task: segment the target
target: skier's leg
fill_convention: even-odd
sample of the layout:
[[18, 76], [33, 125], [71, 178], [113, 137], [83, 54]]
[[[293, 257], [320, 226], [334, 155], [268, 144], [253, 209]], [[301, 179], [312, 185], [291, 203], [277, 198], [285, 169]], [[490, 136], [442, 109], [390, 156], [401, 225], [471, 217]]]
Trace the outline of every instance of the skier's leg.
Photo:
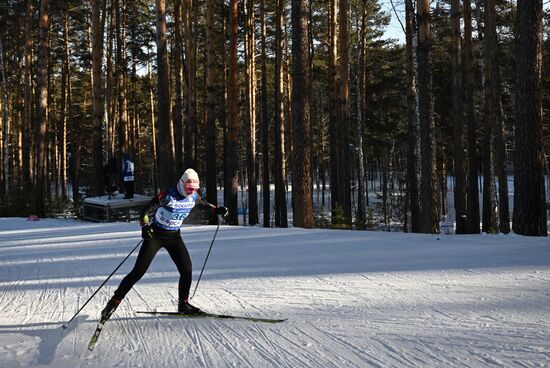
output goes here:
[[160, 241], [155, 238], [151, 238], [144, 241], [141, 247], [134, 266], [132, 270], [124, 277], [114, 294], [115, 298], [122, 300], [131, 289], [135, 283], [141, 279], [149, 267], [153, 259], [161, 246]]
[[182, 239], [178, 237], [175, 241], [170, 243], [166, 248], [171, 258], [176, 265], [180, 274], [179, 284], [178, 285], [179, 299], [178, 310], [182, 313], [197, 313], [201, 311], [198, 308], [191, 306], [188, 302], [192, 278], [192, 263], [187, 249]]
[[154, 238], [144, 240], [133, 268], [128, 275], [124, 277], [114, 295], [109, 301], [102, 312], [102, 318], [107, 319], [112, 315], [122, 300], [136, 282], [140, 280], [147, 270], [156, 254], [160, 248], [160, 242]]

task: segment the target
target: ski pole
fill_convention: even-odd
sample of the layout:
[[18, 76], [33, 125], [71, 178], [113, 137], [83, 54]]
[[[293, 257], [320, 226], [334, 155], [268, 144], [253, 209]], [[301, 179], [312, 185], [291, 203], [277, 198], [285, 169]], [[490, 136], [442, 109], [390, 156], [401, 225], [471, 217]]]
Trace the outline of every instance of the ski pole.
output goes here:
[[218, 224], [214, 235], [209, 248], [206, 258], [203, 265], [198, 279], [193, 293], [191, 297], [192, 298], [193, 298], [200, 282], [202, 275], [204, 270], [210, 253], [217, 234], [220, 226], [220, 222], [218, 220]]
[[70, 320], [66, 323], [62, 325], [62, 329], [66, 329], [69, 324], [82, 310], [91, 300], [108, 281], [116, 272], [130, 256], [141, 244], [143, 241], [142, 239], [131, 251], [114, 270], [107, 278], [99, 287], [82, 306]]

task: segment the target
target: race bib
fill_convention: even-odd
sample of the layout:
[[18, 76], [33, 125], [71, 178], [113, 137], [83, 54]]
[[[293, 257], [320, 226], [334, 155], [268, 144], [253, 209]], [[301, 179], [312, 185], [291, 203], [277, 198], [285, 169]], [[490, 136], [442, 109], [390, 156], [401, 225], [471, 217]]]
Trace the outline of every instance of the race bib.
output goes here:
[[155, 223], [162, 228], [169, 230], [178, 230], [185, 218], [189, 215], [195, 204], [194, 196], [192, 196], [179, 201], [178, 201], [171, 197], [169, 201], [164, 206], [157, 209], [155, 216]]

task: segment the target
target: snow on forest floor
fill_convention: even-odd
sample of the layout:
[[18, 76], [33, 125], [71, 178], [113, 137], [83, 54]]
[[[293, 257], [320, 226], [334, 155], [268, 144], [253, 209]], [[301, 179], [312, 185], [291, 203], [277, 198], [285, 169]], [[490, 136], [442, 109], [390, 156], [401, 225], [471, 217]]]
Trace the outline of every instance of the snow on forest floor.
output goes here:
[[[289, 318], [285, 323], [269, 324], [235, 320], [195, 319], [134, 315], [137, 310], [175, 310], [178, 274], [167, 253], [161, 250], [146, 275], [132, 290], [105, 327], [94, 351], [88, 353], [87, 344], [95, 328], [100, 311], [135, 260], [135, 253], [66, 329], [61, 328], [140, 240], [140, 232], [136, 223], [109, 223], [97, 224], [68, 220], [45, 219], [37, 222], [28, 222], [19, 218], [0, 219], [0, 367], [293, 367], [550, 367], [550, 239], [507, 235], [429, 235], [355, 231], [287, 229], [266, 229], [258, 227], [221, 227], [193, 303], [207, 311], [274, 318]], [[181, 230], [194, 263], [194, 280], [198, 276], [215, 230], [214, 226], [188, 226]]]

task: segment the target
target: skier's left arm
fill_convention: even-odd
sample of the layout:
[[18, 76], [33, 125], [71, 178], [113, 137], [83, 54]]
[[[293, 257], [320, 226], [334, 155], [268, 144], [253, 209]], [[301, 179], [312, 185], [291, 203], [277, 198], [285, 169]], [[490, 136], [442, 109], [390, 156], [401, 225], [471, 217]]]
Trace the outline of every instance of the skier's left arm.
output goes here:
[[209, 215], [214, 216], [218, 215], [223, 217], [227, 214], [228, 210], [225, 206], [216, 206], [206, 201], [203, 197], [202, 193], [198, 192], [197, 191], [197, 196], [198, 194], [199, 198], [195, 205], [200, 210]]

